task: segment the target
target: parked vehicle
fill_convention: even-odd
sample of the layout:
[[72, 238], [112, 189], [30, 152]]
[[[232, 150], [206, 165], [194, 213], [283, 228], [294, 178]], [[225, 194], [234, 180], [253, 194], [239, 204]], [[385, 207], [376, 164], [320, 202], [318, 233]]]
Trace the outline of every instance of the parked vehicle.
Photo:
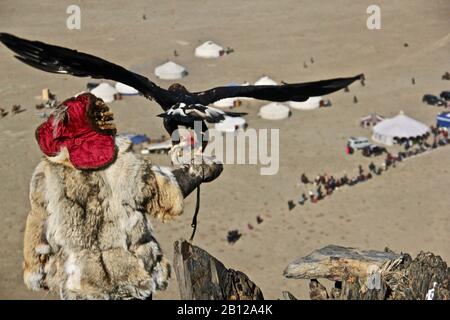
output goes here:
[[386, 148], [374, 144], [370, 144], [370, 145], [362, 149], [362, 152], [363, 156], [368, 157], [374, 156], [378, 156], [382, 154], [387, 152]]
[[351, 148], [357, 150], [363, 149], [364, 148], [370, 145], [369, 141], [367, 138], [363, 137], [350, 137], [347, 142], [347, 145]]
[[141, 154], [145, 154], [144, 155], [152, 153], [157, 153], [159, 154], [164, 153], [168, 153], [172, 146], [172, 144], [171, 140], [167, 140], [167, 141], [152, 143], [147, 146], [141, 150]]
[[440, 97], [441, 99], [446, 101], [450, 101], [450, 91], [443, 91], [442, 93], [441, 91]]
[[430, 94], [426, 94], [425, 96], [424, 94], [422, 101], [423, 103], [427, 103], [428, 105], [439, 106], [446, 106], [446, 102], [438, 97]]

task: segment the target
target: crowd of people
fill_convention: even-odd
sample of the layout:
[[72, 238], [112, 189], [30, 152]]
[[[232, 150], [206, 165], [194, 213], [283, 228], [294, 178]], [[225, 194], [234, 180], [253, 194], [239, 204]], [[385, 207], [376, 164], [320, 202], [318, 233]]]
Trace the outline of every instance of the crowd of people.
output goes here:
[[[340, 188], [346, 186], [353, 186], [371, 179], [375, 176], [380, 176], [384, 172], [392, 168], [396, 168], [396, 165], [408, 158], [413, 157], [436, 148], [450, 144], [448, 130], [432, 126], [430, 127], [431, 135], [427, 138], [431, 138], [431, 142], [427, 139], [423, 139], [412, 141], [410, 140], [402, 144], [404, 150], [394, 154], [388, 152], [383, 162], [379, 166], [372, 162], [365, 168], [360, 164], [358, 168], [358, 173], [354, 176], [350, 177], [345, 173], [338, 177], [327, 174], [318, 175], [314, 179], [310, 180], [304, 172], [300, 178], [300, 184], [303, 184], [308, 191], [301, 193], [297, 201], [298, 205], [303, 205], [307, 202], [316, 203], [321, 200], [332, 195], [336, 191]], [[288, 202], [290, 211], [296, 206], [292, 200]]]
[[[371, 163], [369, 171], [366, 172], [360, 164], [357, 176], [349, 177], [345, 172], [341, 177], [336, 177], [328, 174], [318, 175], [314, 180], [310, 180], [305, 174], [302, 174], [301, 181], [309, 191], [307, 193], [303, 192], [298, 199], [298, 204], [303, 205], [308, 201], [312, 203], [316, 203], [324, 198], [332, 195], [338, 189], [345, 186], [352, 186], [368, 180], [372, 178], [374, 173], [379, 174], [374, 164]], [[293, 208], [291, 204], [290, 208]]]

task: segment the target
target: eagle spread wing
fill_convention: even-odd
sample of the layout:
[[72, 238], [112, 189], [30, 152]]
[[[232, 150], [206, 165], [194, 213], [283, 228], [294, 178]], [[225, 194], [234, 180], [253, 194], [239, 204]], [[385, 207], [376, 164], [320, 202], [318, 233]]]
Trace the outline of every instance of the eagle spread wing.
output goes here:
[[235, 86], [217, 87], [206, 91], [194, 93], [201, 104], [207, 105], [221, 99], [235, 97], [248, 97], [263, 100], [282, 102], [287, 101], [306, 101], [309, 97], [326, 95], [327, 94], [337, 91], [346, 87], [355, 81], [363, 78], [363, 74], [358, 75], [358, 76], [346, 78], [340, 78], [303, 83], [279, 85], [265, 85]]
[[107, 79], [117, 81], [125, 84], [134, 88], [148, 98], [153, 98], [164, 107], [168, 108], [174, 103], [169, 92], [161, 88], [147, 78], [138, 74], [132, 72], [122, 67], [95, 56], [74, 50], [37, 41], [31, 41], [17, 37], [13, 35], [5, 33], [0, 33], [0, 42], [16, 53], [15, 57], [19, 60], [35, 68], [48, 72], [54, 73], [69, 74], [79, 77], [90, 77], [98, 79]]
[[309, 97], [325, 95], [343, 89], [355, 81], [364, 77], [362, 74], [354, 77], [333, 79], [296, 84], [251, 86], [234, 86], [218, 87], [205, 91], [193, 93], [186, 92], [181, 95], [162, 88], [158, 86], [147, 78], [100, 58], [74, 50], [52, 45], [37, 41], [30, 41], [5, 33], [0, 33], [0, 41], [17, 54], [16, 58], [33, 67], [48, 72], [68, 74], [80, 77], [102, 78], [121, 82], [134, 88], [148, 98], [153, 98], [161, 105], [163, 109], [167, 110], [177, 103], [184, 102], [191, 104], [201, 104], [206, 106], [218, 100], [233, 97], [248, 97], [257, 99], [282, 102], [287, 101], [306, 101]]

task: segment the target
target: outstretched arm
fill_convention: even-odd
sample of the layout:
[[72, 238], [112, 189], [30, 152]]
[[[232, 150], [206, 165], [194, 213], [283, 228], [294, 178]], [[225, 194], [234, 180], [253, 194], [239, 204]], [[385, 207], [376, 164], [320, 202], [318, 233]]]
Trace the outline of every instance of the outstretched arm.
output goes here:
[[24, 239], [24, 275], [24, 281], [28, 288], [35, 290], [45, 289], [45, 276], [44, 267], [50, 252], [50, 247], [46, 241], [44, 231], [45, 222], [47, 218], [47, 214], [44, 205], [44, 181], [45, 177], [43, 172], [38, 167], [34, 174], [31, 182], [30, 195], [31, 209], [27, 218]]
[[223, 165], [204, 158], [203, 164], [196, 164], [195, 162], [192, 164], [182, 166], [173, 170], [172, 172], [176, 179], [179, 186], [182, 191], [184, 197], [186, 197], [201, 184], [205, 182], [210, 182], [216, 179], [221, 173], [223, 169]]

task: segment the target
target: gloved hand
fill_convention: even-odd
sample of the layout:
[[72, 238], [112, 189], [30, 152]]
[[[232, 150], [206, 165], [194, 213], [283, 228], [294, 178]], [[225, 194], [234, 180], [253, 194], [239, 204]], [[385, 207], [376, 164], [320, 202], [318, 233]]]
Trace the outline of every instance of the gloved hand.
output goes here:
[[201, 184], [205, 182], [210, 182], [216, 179], [220, 175], [223, 170], [223, 164], [217, 162], [214, 158], [202, 156], [196, 156], [189, 164], [185, 164], [180, 167], [173, 169], [172, 172], [176, 179], [182, 191], [184, 197], [186, 197]]

